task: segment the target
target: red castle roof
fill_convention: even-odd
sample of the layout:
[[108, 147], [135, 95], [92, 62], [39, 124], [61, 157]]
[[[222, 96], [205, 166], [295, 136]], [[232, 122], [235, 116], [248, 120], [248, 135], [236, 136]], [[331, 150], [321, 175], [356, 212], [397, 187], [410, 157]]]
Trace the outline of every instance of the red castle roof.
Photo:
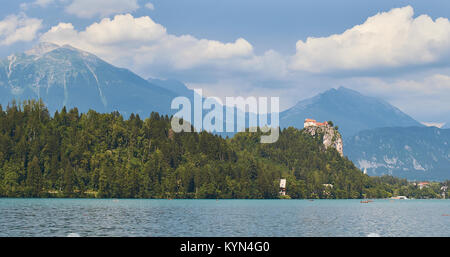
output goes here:
[[307, 122], [311, 122], [315, 124], [317, 126], [328, 126], [328, 122], [324, 121], [326, 122], [320, 123], [313, 119], [305, 119], [305, 123]]

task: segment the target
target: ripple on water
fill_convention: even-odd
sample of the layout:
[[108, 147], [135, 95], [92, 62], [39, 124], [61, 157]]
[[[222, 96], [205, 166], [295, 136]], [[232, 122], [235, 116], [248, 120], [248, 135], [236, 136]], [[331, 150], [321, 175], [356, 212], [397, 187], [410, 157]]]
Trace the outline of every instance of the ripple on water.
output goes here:
[[311, 202], [304, 200], [220, 200], [218, 205], [217, 200], [130, 200], [122, 199], [118, 201], [98, 199], [0, 199], [0, 236], [61, 236], [65, 237], [92, 236], [266, 236], [357, 236], [367, 237], [386, 236], [450, 236], [450, 218], [442, 214], [450, 213], [450, 200], [413, 200], [402, 202], [376, 201], [368, 205], [361, 205], [359, 200], [318, 200]]

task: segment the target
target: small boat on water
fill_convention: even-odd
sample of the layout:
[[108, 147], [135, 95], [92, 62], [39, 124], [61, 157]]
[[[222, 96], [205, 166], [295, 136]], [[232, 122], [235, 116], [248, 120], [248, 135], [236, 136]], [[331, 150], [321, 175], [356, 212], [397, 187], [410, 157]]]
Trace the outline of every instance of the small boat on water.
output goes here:
[[394, 196], [396, 197], [392, 197], [389, 199], [398, 200], [407, 200], [409, 199], [405, 196]]

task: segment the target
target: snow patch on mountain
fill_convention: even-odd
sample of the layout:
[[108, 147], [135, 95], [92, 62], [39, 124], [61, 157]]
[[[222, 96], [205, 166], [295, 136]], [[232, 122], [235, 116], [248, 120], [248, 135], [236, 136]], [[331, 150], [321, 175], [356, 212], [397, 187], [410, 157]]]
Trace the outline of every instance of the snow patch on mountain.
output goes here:
[[416, 159], [412, 157], [413, 162], [413, 166], [415, 170], [425, 171], [426, 169], [422, 167], [422, 166]]

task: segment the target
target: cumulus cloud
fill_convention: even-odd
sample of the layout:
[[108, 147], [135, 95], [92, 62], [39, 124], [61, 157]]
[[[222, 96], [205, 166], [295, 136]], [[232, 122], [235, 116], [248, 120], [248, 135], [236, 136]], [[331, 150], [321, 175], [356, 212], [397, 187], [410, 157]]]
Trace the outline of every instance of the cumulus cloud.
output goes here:
[[449, 55], [450, 35], [450, 21], [446, 18], [439, 18], [433, 21], [429, 16], [423, 15], [413, 18], [414, 10], [410, 5], [405, 7], [392, 9], [388, 12], [384, 12], [368, 18], [363, 24], [355, 26], [342, 33], [320, 38], [309, 37], [304, 41], [298, 41], [296, 45], [296, 53], [291, 62], [291, 69], [313, 72], [324, 72], [344, 70], [362, 70], [374, 68], [386, 68], [416, 65], [425, 65], [448, 59]]
[[129, 14], [124, 15], [116, 15], [113, 19], [105, 18], [98, 23], [94, 23], [81, 31], [77, 31], [71, 23], [61, 23], [53, 27], [42, 36], [40, 40], [51, 42], [62, 45], [67, 44], [91, 52], [116, 65], [130, 68], [144, 76], [154, 75], [147, 71], [166, 70], [187, 70], [202, 67], [204, 71], [213, 70], [220, 73], [232, 70], [254, 72], [263, 71], [269, 73], [267, 66], [273, 66], [273, 72], [282, 75], [285, 64], [284, 58], [273, 51], [269, 51], [259, 57], [255, 55], [251, 44], [241, 37], [232, 42], [223, 42], [206, 39], [199, 39], [190, 35], [182, 35], [178, 36], [168, 33], [165, 27], [155, 22], [148, 16], [136, 18]]
[[429, 71], [411, 75], [392, 78], [372, 77], [349, 78], [340, 82], [366, 94], [378, 96], [396, 106], [406, 113], [411, 114], [418, 120], [423, 121], [447, 122], [450, 115], [450, 105], [448, 101], [450, 98], [450, 82], [449, 69], [444, 69], [439, 72]]
[[88, 0], [74, 0], [71, 4], [67, 6], [65, 10], [67, 13], [75, 15], [80, 18], [91, 18], [97, 16], [106, 17], [113, 14], [122, 13], [132, 12], [138, 9], [139, 5], [137, 0], [94, 0], [96, 1]]
[[[432, 64], [448, 60], [450, 56], [450, 21], [445, 18], [432, 19], [425, 14], [415, 18], [412, 6], [401, 7], [369, 17], [363, 24], [355, 26], [340, 34], [319, 38], [310, 38], [297, 42], [297, 50], [295, 56], [283, 56], [272, 49], [261, 55], [256, 55], [251, 44], [243, 38], [239, 38], [233, 42], [223, 42], [207, 39], [200, 39], [190, 35], [174, 35], [167, 32], [165, 27], [156, 23], [148, 16], [135, 18], [131, 14], [117, 15], [113, 19], [106, 18], [81, 30], [77, 30], [69, 23], [61, 23], [53, 27], [43, 36], [42, 40], [62, 44], [68, 44], [96, 54], [114, 64], [131, 68], [142, 75], [155, 75], [159, 72], [178, 71], [198, 68], [215, 76], [220, 76], [231, 71], [235, 73], [256, 74], [262, 78], [277, 79], [284, 79], [288, 76], [294, 77], [306, 73], [317, 73], [343, 71], [366, 71]], [[97, 10], [91, 6], [82, 9], [86, 11]], [[71, 4], [88, 2], [83, 0], [76, 0]], [[96, 1], [96, 5], [104, 1]], [[152, 70], [153, 74], [146, 72]], [[134, 7], [138, 7], [136, 2]]]
[[55, 0], [35, 0], [34, 2], [28, 3], [23, 3], [19, 6], [24, 10], [25, 10], [29, 8], [29, 7], [33, 7], [35, 6], [44, 8], [55, 2]]
[[[201, 86], [207, 94], [218, 96], [235, 95], [245, 96], [266, 94], [283, 97], [281, 103], [286, 108], [291, 104], [332, 87], [343, 86], [350, 87], [369, 95], [375, 95], [383, 98], [419, 120], [428, 121], [440, 121], [444, 115], [450, 116], [450, 106], [447, 101], [450, 97], [450, 70], [444, 65], [431, 65], [448, 62], [450, 46], [450, 27], [448, 19], [440, 18], [433, 20], [426, 14], [413, 18], [413, 9], [408, 6], [371, 16], [364, 23], [339, 34], [321, 38], [309, 38], [305, 41], [298, 41], [296, 56], [286, 56], [272, 50], [256, 55], [253, 45], [243, 38], [238, 38], [229, 42], [223, 42], [186, 35], [171, 35], [164, 26], [155, 22], [149, 16], [135, 17], [130, 14], [122, 14], [109, 18], [105, 18], [82, 29], [77, 29], [70, 23], [59, 23], [42, 35], [41, 40], [55, 43], [61, 45], [68, 44], [92, 53], [117, 66], [128, 68], [145, 78], [150, 77], [175, 78], [187, 83], [192, 87]], [[415, 71], [416, 77], [403, 73], [392, 73], [388, 79], [378, 72], [376, 77], [369, 71], [392, 68], [404, 68]], [[326, 76], [326, 72], [338, 72], [347, 71], [343, 76]], [[373, 77], [363, 77], [371, 73]]]
[[0, 21], [0, 45], [4, 45], [8, 46], [17, 42], [27, 42], [31, 41], [35, 39], [39, 30], [42, 26], [42, 20], [33, 18], [29, 18], [23, 14], [18, 15], [11, 15]]
[[54, 2], [56, 0], [36, 0], [34, 3], [39, 6], [44, 7], [45, 7]]

